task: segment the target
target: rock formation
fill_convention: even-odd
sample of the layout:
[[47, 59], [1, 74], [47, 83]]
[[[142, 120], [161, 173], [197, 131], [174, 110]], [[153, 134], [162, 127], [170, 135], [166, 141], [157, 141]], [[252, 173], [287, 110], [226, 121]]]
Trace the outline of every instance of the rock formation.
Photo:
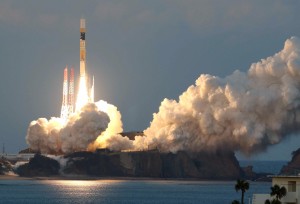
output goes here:
[[288, 164], [284, 166], [283, 167], [280, 172], [281, 175], [299, 175], [300, 171], [300, 147], [299, 149], [293, 152], [292, 154], [292, 158], [290, 162], [288, 162]]
[[21, 176], [48, 176], [59, 175], [60, 171], [64, 175], [74, 175], [98, 177], [140, 177], [163, 178], [190, 178], [215, 180], [220, 179], [225, 180], [238, 178], [242, 176], [243, 172], [240, 167], [238, 162], [232, 152], [204, 153], [206, 152], [196, 153], [178, 152], [177, 154], [169, 153], [161, 153], [155, 150], [153, 151], [129, 152], [112, 152], [105, 149], [94, 152], [77, 152], [60, 157], [66, 161], [65, 166], [60, 166], [58, 161], [38, 154], [26, 164], [17, 168], [17, 173]]
[[55, 160], [39, 154], [36, 154], [29, 162], [25, 164], [20, 166], [15, 170], [18, 175], [28, 177], [41, 176], [48, 176], [59, 175], [59, 171], [60, 167], [59, 163]]

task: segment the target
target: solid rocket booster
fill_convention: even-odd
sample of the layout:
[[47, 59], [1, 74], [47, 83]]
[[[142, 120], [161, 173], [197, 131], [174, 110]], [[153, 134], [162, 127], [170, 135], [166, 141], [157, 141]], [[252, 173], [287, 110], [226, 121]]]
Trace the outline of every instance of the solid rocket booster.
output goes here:
[[85, 26], [85, 19], [80, 19], [80, 77], [82, 77], [86, 75], [85, 69], [86, 61], [86, 53], [85, 36], [86, 29]]

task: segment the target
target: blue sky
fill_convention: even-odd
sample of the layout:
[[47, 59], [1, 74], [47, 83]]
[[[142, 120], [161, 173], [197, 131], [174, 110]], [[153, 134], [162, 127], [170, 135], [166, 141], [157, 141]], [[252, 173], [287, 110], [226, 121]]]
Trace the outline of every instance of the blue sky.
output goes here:
[[[16, 152], [26, 147], [25, 136], [30, 121], [43, 117], [59, 116], [61, 104], [63, 70], [66, 65], [73, 65], [78, 75], [79, 69], [79, 20], [83, 15], [87, 22], [87, 70], [95, 75], [95, 98], [104, 100], [118, 107], [121, 113], [125, 131], [142, 130], [149, 126], [153, 113], [157, 112], [161, 101], [165, 98], [175, 99], [202, 74], [206, 73], [222, 77], [229, 75], [236, 69], [246, 72], [251, 64], [274, 54], [282, 49], [285, 40], [293, 36], [300, 36], [299, 12], [300, 2], [296, 0], [282, 1], [278, 0], [252, 1], [229, 0], [225, 1], [209, 0], [107, 0], [100, 1], [68, 0], [29, 0], [25, 1], [11, 0], [1, 0], [0, 5], [0, 65], [2, 79], [0, 83], [1, 102], [0, 113], [1, 120], [0, 127], [2, 133], [0, 137], [4, 143], [8, 152]], [[267, 152], [255, 156], [255, 159], [290, 159], [290, 153], [300, 147], [300, 135], [295, 135], [275, 146], [269, 148]]]

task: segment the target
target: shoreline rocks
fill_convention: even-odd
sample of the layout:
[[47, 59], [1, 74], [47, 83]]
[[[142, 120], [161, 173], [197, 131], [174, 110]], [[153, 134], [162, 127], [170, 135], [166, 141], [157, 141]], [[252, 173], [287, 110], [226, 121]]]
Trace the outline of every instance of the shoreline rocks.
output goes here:
[[290, 162], [288, 162], [288, 164], [283, 166], [280, 172], [281, 175], [299, 175], [300, 173], [300, 148], [296, 150], [297, 151], [292, 152], [292, 158]]
[[82, 175], [100, 177], [140, 177], [163, 178], [190, 178], [216, 180], [230, 180], [239, 178], [243, 173], [233, 152], [226, 152], [222, 151], [214, 153], [207, 153], [203, 152], [197, 153], [179, 152], [175, 154], [171, 153], [161, 153], [155, 150], [150, 151], [132, 152], [113, 152], [104, 149], [93, 152], [77, 152], [60, 157], [67, 162], [62, 166], [54, 159], [38, 154], [27, 163], [19, 167], [16, 171], [20, 176], [30, 177], [33, 176], [52, 176], [61, 174], [66, 176], [69, 175]]

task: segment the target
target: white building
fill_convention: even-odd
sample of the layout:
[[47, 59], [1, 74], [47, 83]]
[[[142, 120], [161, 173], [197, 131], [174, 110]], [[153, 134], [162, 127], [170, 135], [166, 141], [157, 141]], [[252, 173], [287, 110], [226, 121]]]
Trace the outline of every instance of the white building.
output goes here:
[[[291, 176], [280, 175], [276, 176], [272, 176], [272, 186], [274, 186], [276, 184], [280, 186], [280, 187], [284, 186], [286, 188], [287, 192], [286, 196], [281, 199], [282, 204], [300, 204], [300, 176]], [[270, 197], [270, 194], [254, 194], [252, 200], [252, 204], [264, 204], [267, 199], [274, 199]]]

